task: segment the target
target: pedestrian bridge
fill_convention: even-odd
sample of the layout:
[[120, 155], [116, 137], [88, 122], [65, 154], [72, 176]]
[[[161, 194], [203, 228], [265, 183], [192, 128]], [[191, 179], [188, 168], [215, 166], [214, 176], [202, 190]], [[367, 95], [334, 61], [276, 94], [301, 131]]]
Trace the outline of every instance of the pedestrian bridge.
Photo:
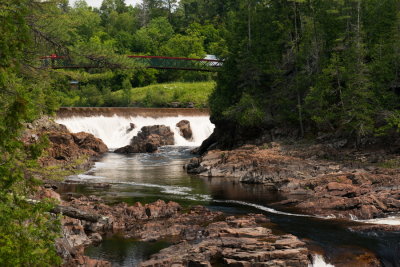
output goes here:
[[[137, 63], [138, 68], [147, 68], [158, 69], [173, 70], [196, 71], [215, 72], [222, 67], [223, 61], [216, 59], [200, 59], [194, 58], [174, 57], [152, 56], [129, 55], [126, 57]], [[125, 68], [120, 64], [115, 64], [109, 63], [105, 60], [102, 60], [98, 58], [89, 59], [90, 63], [85, 64], [79, 63], [74, 63], [74, 61], [71, 57], [65, 56], [53, 55], [49, 56], [40, 57], [42, 68], [61, 69], [81, 69], [104, 68]]]

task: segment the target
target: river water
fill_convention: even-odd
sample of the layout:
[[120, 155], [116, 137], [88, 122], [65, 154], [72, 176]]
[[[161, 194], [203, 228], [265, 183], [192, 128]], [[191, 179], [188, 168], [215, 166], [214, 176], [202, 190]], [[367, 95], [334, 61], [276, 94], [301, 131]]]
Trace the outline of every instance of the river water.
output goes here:
[[[203, 205], [213, 210], [222, 211], [229, 214], [264, 213], [271, 221], [271, 227], [278, 232], [292, 233], [307, 243], [309, 248], [316, 253], [325, 255], [315, 257], [314, 266], [363, 266], [359, 259], [369, 253], [377, 254], [385, 266], [400, 266], [400, 233], [389, 233], [379, 232], [359, 233], [348, 230], [348, 226], [360, 224], [355, 222], [301, 215], [295, 211], [271, 205], [272, 203], [285, 198], [276, 192], [260, 185], [248, 185], [240, 183], [234, 178], [215, 178], [201, 177], [189, 175], [184, 171], [183, 166], [192, 156], [190, 152], [191, 147], [179, 145], [161, 148], [159, 153], [151, 154], [119, 155], [111, 152], [106, 154], [95, 164], [94, 168], [84, 174], [68, 177], [71, 183], [63, 188], [64, 193], [80, 195], [95, 195], [100, 196], [110, 203], [117, 203], [123, 201], [129, 203], [141, 202], [148, 203], [159, 199], [176, 201], [184, 206]], [[133, 240], [126, 240], [116, 237], [111, 237], [98, 246], [87, 248], [86, 254], [95, 258], [109, 260], [116, 266], [135, 266], [140, 262], [169, 244], [168, 240], [162, 240], [158, 242], [140, 242]], [[118, 131], [120, 136], [126, 133], [127, 122], [134, 120], [114, 122], [109, 121], [107, 126], [102, 125], [99, 130], [99, 121], [94, 124], [92, 119], [74, 118], [57, 121], [64, 124], [72, 131], [89, 131], [100, 137]], [[197, 145], [203, 137], [212, 131], [212, 125], [204, 119], [197, 118], [195, 131], [199, 132], [191, 145]], [[128, 138], [123, 141], [103, 137], [110, 148], [117, 148], [113, 145], [125, 145]], [[89, 184], [103, 182], [110, 183], [112, 187], [104, 189], [95, 188]], [[176, 118], [170, 122], [171, 128], [176, 124]], [[142, 125], [155, 125], [145, 121]], [[168, 124], [159, 121], [155, 121], [159, 124]]]

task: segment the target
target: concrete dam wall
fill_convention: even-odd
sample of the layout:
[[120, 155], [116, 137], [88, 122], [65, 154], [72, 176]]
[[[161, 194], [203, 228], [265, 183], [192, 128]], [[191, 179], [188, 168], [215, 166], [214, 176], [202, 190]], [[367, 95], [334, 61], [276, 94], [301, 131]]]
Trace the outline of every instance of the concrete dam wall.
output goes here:
[[57, 113], [57, 118], [65, 118], [77, 116], [82, 117], [100, 116], [109, 117], [115, 116], [126, 117], [131, 117], [136, 116], [156, 118], [163, 117], [188, 116], [209, 116], [209, 109], [183, 108], [142, 108], [120, 107], [61, 107]]

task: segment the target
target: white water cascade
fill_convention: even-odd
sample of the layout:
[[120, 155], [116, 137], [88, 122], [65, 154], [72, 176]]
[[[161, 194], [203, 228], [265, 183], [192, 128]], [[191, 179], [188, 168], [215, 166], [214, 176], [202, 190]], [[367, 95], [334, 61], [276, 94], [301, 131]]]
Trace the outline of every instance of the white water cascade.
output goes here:
[[325, 260], [323, 256], [318, 254], [314, 254], [316, 255], [313, 255], [313, 263], [308, 266], [309, 267], [336, 267], [333, 265], [325, 262]]
[[[115, 115], [112, 117], [99, 116], [85, 117], [76, 117], [60, 118], [56, 119], [56, 122], [64, 125], [73, 133], [82, 132], [90, 133], [99, 138], [111, 149], [119, 148], [128, 145], [133, 137], [137, 135], [140, 130], [143, 126], [162, 125], [169, 126], [174, 133], [175, 142], [175, 146], [199, 146], [204, 140], [210, 136], [215, 126], [210, 121], [208, 116], [187, 116], [161, 117], [157, 118], [137, 116], [129, 117], [124, 117]], [[175, 125], [182, 120], [189, 120], [193, 134], [193, 140], [189, 141], [185, 139], [180, 135], [179, 130]], [[131, 122], [137, 127], [132, 131], [128, 131]]]
[[398, 215], [396, 216], [392, 216], [384, 218], [379, 218], [367, 220], [356, 220], [356, 221], [364, 223], [372, 224], [389, 225], [400, 225], [400, 216]]

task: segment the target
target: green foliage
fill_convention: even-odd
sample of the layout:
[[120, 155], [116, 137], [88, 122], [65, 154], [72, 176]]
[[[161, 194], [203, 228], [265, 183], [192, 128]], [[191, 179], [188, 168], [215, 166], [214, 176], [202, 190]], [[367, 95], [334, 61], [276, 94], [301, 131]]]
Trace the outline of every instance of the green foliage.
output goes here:
[[394, 159], [389, 159], [382, 162], [379, 162], [377, 165], [382, 168], [395, 169], [396, 169], [400, 168], [400, 159], [398, 158], [392, 158]]
[[[232, 125], [243, 126], [286, 127], [299, 128], [299, 133], [333, 132], [353, 139], [358, 143], [362, 137], [374, 134], [379, 114], [393, 114], [382, 131], [398, 127], [394, 115], [399, 108], [399, 84], [400, 35], [398, 30], [400, 26], [400, 10], [396, 0], [314, 1], [272, 1], [267, 4], [261, 1], [241, 0], [233, 4], [227, 4], [224, 39], [227, 47], [223, 53], [226, 58], [223, 69], [219, 76], [216, 89], [209, 99], [214, 120], [223, 122], [230, 121]], [[187, 0], [182, 2], [191, 8], [191, 1]]]
[[262, 110], [258, 100], [254, 99], [251, 95], [245, 93], [237, 104], [231, 107], [222, 114], [231, 120], [236, 121], [243, 127], [259, 127], [264, 121], [264, 113]]
[[149, 53], [152, 55], [157, 55], [159, 48], [173, 36], [174, 32], [172, 25], [168, 22], [167, 18], [163, 17], [159, 17], [152, 20], [147, 26], [142, 28], [136, 32], [135, 37], [135, 45], [134, 50], [143, 53]]
[[[52, 93], [53, 89], [45, 74], [38, 72], [29, 66], [34, 65], [32, 58], [37, 56], [37, 51], [40, 47], [34, 45], [32, 38], [37, 32], [32, 24], [27, 22], [27, 18], [35, 21], [42, 12], [46, 13], [49, 8], [55, 8], [55, 3], [51, 5], [43, 5], [39, 2], [27, 0], [0, 0], [0, 16], [1, 20], [0, 29], [1, 36], [0, 43], [0, 165], [0, 266], [51, 266], [61, 264], [60, 260], [55, 251], [54, 240], [59, 234], [59, 221], [57, 217], [52, 217], [49, 212], [53, 205], [49, 202], [43, 201], [36, 203], [28, 201], [38, 183], [28, 170], [37, 165], [36, 161], [46, 141], [30, 146], [24, 144], [20, 139], [25, 122], [29, 122], [44, 113], [52, 113], [58, 106]], [[36, 35], [37, 40], [41, 38]]]
[[[223, 36], [226, 32], [223, 21], [216, 18], [220, 14], [215, 13], [206, 20], [194, 20], [184, 16], [186, 3], [173, 0], [146, 0], [140, 5], [134, 7], [126, 5], [124, 1], [118, 0], [104, 0], [99, 10], [91, 7], [83, 0], [77, 2], [71, 7], [64, 2], [46, 9], [47, 15], [41, 17], [35, 23], [45, 41], [41, 39], [39, 49], [42, 56], [54, 53], [59, 55], [66, 56], [66, 60], [78, 65], [87, 66], [97, 65], [101, 68], [95, 69], [53, 70], [48, 80], [51, 86], [56, 87], [55, 94], [62, 105], [87, 106], [94, 104], [99, 105], [130, 105], [130, 102], [116, 101], [111, 96], [109, 91], [115, 91], [127, 88], [128, 83], [135, 87], [141, 87], [151, 84], [181, 81], [185, 82], [200, 81], [210, 81], [215, 75], [209, 73], [145, 69], [133, 60], [126, 57], [126, 55], [147, 55], [202, 58], [207, 54], [213, 53], [222, 56], [226, 51], [226, 44]], [[195, 0], [192, 4], [197, 1], [201, 10], [205, 10], [220, 6], [213, 3], [206, 3], [202, 0]], [[79, 92], [70, 86], [70, 81], [79, 81]], [[129, 90], [125, 90], [125, 99], [129, 98]], [[200, 14], [193, 14], [199, 17], [204, 16]]]
[[[156, 107], [167, 107], [173, 102], [178, 102], [184, 105], [190, 102], [194, 103], [196, 107], [207, 107], [208, 98], [216, 85], [212, 82], [205, 82], [183, 83], [179, 82], [177, 83], [157, 84], [139, 88], [132, 88], [130, 91], [130, 103], [135, 106]], [[124, 97], [127, 95], [121, 90], [113, 93], [113, 98], [122, 103], [127, 101]]]
[[48, 266], [59, 265], [61, 262], [58, 257], [54, 248], [54, 241], [58, 236], [60, 229], [59, 221], [57, 217], [52, 217], [48, 212], [53, 205], [49, 203], [44, 202], [33, 205], [18, 197], [6, 196], [1, 193], [0, 211], [2, 215], [0, 218], [0, 266]]
[[379, 136], [383, 136], [393, 131], [399, 132], [400, 130], [400, 111], [398, 110], [393, 110], [395, 111], [386, 112], [383, 114], [382, 114], [386, 123], [382, 126], [377, 129], [376, 130], [376, 134]]
[[161, 49], [163, 55], [177, 57], [203, 58], [205, 55], [203, 40], [201, 37], [186, 35], [181, 35], [177, 34], [170, 38]]

